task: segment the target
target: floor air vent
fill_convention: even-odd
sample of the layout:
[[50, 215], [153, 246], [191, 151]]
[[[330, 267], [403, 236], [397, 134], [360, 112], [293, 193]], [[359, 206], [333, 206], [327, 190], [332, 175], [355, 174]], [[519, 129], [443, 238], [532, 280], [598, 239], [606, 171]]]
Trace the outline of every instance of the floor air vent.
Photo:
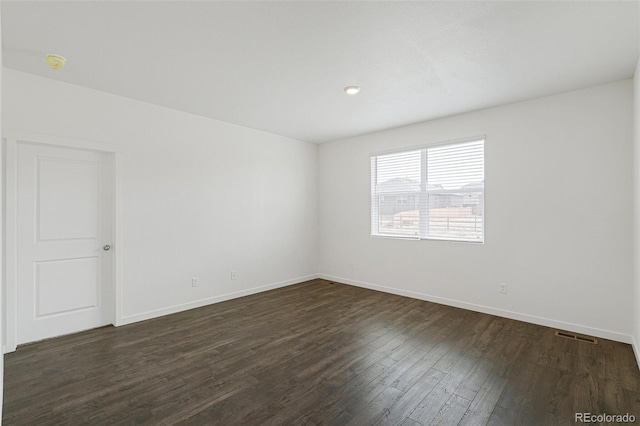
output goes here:
[[576, 333], [569, 332], [556, 330], [555, 333], [556, 336], [570, 339], [584, 342], [593, 344], [597, 344], [597, 339], [594, 337], [576, 334]]

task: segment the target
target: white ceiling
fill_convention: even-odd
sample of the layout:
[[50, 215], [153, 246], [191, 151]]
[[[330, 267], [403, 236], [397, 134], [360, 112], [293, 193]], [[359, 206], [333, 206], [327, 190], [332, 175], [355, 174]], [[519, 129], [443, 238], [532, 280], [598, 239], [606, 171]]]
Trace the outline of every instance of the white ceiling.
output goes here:
[[[140, 2], [90, 1], [56, 2], [2, 1], [3, 60], [6, 67], [139, 100], [303, 140], [323, 142], [439, 117], [632, 77], [639, 52], [639, 2], [631, 2], [283, 2]], [[52, 51], [68, 58], [68, 66], [58, 71], [49, 70], [43, 56]], [[346, 96], [342, 89], [349, 84], [363, 87], [358, 96]]]

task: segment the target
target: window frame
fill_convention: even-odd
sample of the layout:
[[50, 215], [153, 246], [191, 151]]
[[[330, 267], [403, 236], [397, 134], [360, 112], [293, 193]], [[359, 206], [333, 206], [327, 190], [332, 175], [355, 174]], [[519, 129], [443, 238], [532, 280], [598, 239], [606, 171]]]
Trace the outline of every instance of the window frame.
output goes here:
[[[485, 224], [486, 208], [485, 202], [486, 196], [486, 149], [487, 139], [486, 135], [477, 135], [477, 136], [445, 141], [441, 141], [389, 150], [373, 152], [369, 155], [370, 171], [370, 236], [376, 238], [410, 240], [424, 240], [443, 241], [456, 243], [485, 244], [486, 240], [486, 228]], [[481, 141], [483, 145], [483, 185], [481, 191], [463, 190], [454, 190], [458, 192], [481, 192], [482, 202], [482, 236], [481, 240], [449, 237], [428, 236], [429, 211], [427, 194], [432, 193], [450, 193], [455, 191], [444, 190], [428, 190], [426, 184], [427, 162], [427, 153], [429, 149], [445, 146], [462, 144]], [[419, 214], [419, 227], [417, 235], [387, 235], [379, 233], [380, 211], [379, 199], [380, 195], [376, 194], [377, 160], [374, 167], [374, 159], [380, 156], [405, 153], [413, 151], [421, 151], [421, 166]], [[374, 232], [375, 225], [379, 231]]]

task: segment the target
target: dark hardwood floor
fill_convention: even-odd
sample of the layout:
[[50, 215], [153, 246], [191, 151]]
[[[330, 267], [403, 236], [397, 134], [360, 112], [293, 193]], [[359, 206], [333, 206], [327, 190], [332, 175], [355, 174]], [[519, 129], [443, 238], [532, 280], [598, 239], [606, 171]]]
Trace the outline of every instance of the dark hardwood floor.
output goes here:
[[223, 425], [298, 425], [309, 424], [364, 425], [565, 425], [574, 424], [574, 413], [611, 414], [633, 414], [640, 423], [640, 373], [629, 345], [599, 339], [596, 345], [555, 336], [552, 329], [512, 320], [320, 280], [305, 283], [118, 328], [108, 327], [27, 345], [5, 356], [4, 425], [80, 424]]

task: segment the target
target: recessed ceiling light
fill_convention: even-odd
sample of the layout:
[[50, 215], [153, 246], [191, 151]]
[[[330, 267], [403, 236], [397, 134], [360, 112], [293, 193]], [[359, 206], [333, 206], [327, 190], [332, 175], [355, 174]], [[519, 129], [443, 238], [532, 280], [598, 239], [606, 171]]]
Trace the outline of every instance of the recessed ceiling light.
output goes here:
[[361, 89], [360, 88], [359, 86], [348, 86], [344, 88], [344, 91], [349, 95], [354, 95], [359, 93]]
[[50, 54], [45, 57], [46, 61], [50, 67], [54, 70], [57, 70], [61, 68], [66, 64], [66, 59], [63, 57], [58, 55], [52, 54]]

